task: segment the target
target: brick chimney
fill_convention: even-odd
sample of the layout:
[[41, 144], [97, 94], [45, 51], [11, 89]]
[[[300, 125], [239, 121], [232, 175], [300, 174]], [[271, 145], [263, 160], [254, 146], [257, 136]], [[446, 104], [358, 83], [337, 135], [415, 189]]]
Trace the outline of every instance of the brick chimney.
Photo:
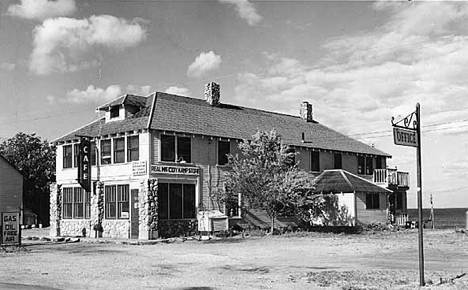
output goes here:
[[306, 101], [305, 101], [301, 104], [300, 113], [300, 117], [307, 122], [311, 122], [313, 121], [312, 104], [310, 104]]
[[220, 102], [220, 86], [217, 84], [213, 82], [212, 82], [205, 84], [205, 100], [212, 106], [218, 106]]

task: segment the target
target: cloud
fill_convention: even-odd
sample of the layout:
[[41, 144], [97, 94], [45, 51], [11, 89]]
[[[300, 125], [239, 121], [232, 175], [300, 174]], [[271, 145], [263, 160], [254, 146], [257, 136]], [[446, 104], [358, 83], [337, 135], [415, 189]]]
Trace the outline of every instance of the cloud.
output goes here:
[[91, 55], [102, 49], [119, 51], [136, 46], [146, 39], [146, 30], [141, 24], [139, 19], [135, 19], [131, 21], [109, 15], [93, 16], [88, 19], [60, 18], [48, 19], [34, 29], [33, 36], [33, 49], [29, 66], [30, 71], [39, 75], [46, 75], [55, 72], [68, 72], [82, 69], [97, 65], [99, 57]]
[[94, 85], [89, 85], [86, 90], [81, 91], [77, 89], [74, 89], [66, 93], [66, 98], [62, 101], [66, 102], [78, 104], [89, 103], [97, 103], [101, 104], [114, 99], [122, 95], [122, 91], [120, 85], [112, 85], [104, 89], [98, 87], [94, 87]]
[[262, 17], [258, 14], [254, 5], [247, 0], [219, 0], [219, 2], [224, 3], [226, 3], [234, 6], [238, 14], [242, 19], [246, 20], [249, 25], [253, 26], [259, 23], [262, 19]]
[[48, 95], [47, 94], [46, 99], [49, 104], [52, 104], [56, 102], [57, 98], [53, 95]]
[[166, 93], [171, 94], [184, 96], [191, 97], [192, 95], [188, 88], [183, 88], [175, 86], [171, 86], [165, 90]]
[[208, 72], [219, 68], [221, 61], [221, 56], [217, 55], [212, 51], [208, 52], [202, 52], [188, 68], [187, 73], [188, 76], [193, 77], [198, 77]]
[[41, 21], [50, 18], [72, 15], [77, 9], [74, 0], [58, 0], [54, 1], [42, 0], [21, 0], [19, 4], [10, 5], [8, 8], [8, 13], [9, 15], [27, 19], [29, 19]]
[[143, 86], [129, 85], [128, 84], [126, 91], [127, 89], [127, 93], [132, 94], [140, 95], [145, 96], [149, 95], [152, 89], [152, 87], [148, 85]]
[[[435, 156], [456, 158], [466, 155], [466, 148], [461, 148], [460, 139], [466, 141], [467, 123], [459, 121], [468, 119], [468, 107], [466, 100], [468, 85], [466, 78], [468, 63], [468, 3], [454, 2], [414, 2], [380, 3], [372, 5], [383, 24], [372, 29], [345, 36], [328, 39], [321, 44], [325, 56], [313, 65], [291, 57], [265, 53], [265, 68], [262, 73], [247, 71], [238, 74], [238, 83], [235, 88], [237, 103], [268, 110], [276, 110], [298, 116], [300, 101], [310, 101], [314, 106], [314, 119], [338, 131], [352, 135], [362, 140], [375, 141], [378, 148], [395, 155], [391, 162], [406, 171], [415, 172], [414, 149], [393, 145], [390, 117], [401, 118], [414, 111], [416, 102], [421, 103], [426, 178], [424, 182], [426, 188], [436, 187], [440, 176], [447, 175], [453, 176], [453, 180], [443, 181], [444, 186], [449, 186], [450, 182], [460, 182], [466, 175], [455, 173], [467, 168], [466, 160], [461, 163], [446, 159], [447, 165], [442, 169]], [[415, 182], [416, 178], [412, 178], [411, 189], [416, 188]], [[449, 125], [423, 126], [451, 122]], [[369, 132], [382, 132], [377, 134], [361, 135]]]
[[0, 65], [0, 69], [11, 71], [15, 69], [16, 68], [16, 64], [14, 63], [3, 63]]

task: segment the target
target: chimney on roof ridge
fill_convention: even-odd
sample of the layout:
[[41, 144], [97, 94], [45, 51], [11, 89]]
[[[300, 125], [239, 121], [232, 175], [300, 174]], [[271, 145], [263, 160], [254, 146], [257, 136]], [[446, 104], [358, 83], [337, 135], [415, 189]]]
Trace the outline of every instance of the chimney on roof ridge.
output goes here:
[[218, 106], [220, 102], [220, 86], [217, 84], [213, 82], [212, 82], [205, 84], [205, 93], [204, 91], [205, 96], [205, 100], [212, 106]]
[[305, 101], [301, 104], [300, 113], [300, 117], [307, 122], [311, 122], [313, 121], [313, 117], [312, 104], [310, 104], [306, 101]]

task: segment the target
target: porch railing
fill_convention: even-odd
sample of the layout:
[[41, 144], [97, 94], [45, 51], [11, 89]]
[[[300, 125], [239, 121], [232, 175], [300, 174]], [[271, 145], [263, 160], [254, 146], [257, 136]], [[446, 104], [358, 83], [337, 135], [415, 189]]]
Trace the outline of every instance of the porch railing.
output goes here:
[[386, 169], [375, 169], [373, 175], [373, 182], [378, 185], [387, 187], [392, 186], [405, 187], [409, 187], [409, 173], [407, 172], [403, 172], [396, 170], [398, 169], [392, 169], [388, 168]]

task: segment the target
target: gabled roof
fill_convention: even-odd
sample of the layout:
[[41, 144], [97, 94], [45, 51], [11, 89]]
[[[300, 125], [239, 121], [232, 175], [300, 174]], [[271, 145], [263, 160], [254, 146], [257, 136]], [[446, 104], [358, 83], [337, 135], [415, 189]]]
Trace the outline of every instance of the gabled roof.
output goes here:
[[[329, 128], [317, 122], [306, 122], [298, 116], [294, 116], [248, 108], [239, 106], [224, 104], [217, 106], [211, 106], [205, 100], [172, 95], [165, 93], [156, 93], [156, 99], [153, 117], [150, 124], [150, 129], [171, 131], [239, 139], [251, 139], [257, 130], [269, 131], [274, 128], [281, 136], [285, 143], [294, 146], [367, 154], [391, 157], [390, 155]], [[302, 143], [302, 131], [305, 135], [306, 143]]]
[[110, 107], [123, 104], [138, 107], [145, 107], [146, 105], [147, 98], [146, 97], [129, 94], [120, 97], [97, 108], [97, 110], [104, 110]]
[[92, 136], [104, 136], [106, 135], [124, 132], [144, 129], [148, 127], [148, 122], [150, 114], [152, 99], [153, 101], [153, 94], [148, 97], [139, 97], [144, 99], [145, 103], [144, 108], [139, 111], [134, 115], [123, 120], [119, 120], [106, 123], [104, 117], [96, 120], [63, 136], [56, 139], [52, 141], [54, 143], [67, 141], [77, 139], [79, 138], [75, 135]]
[[9, 161], [5, 157], [0, 154], [0, 159], [5, 161], [6, 165], [7, 164], [17, 171], [19, 175], [23, 176], [22, 174], [16, 166]]
[[327, 194], [328, 193], [391, 193], [392, 191], [376, 185], [373, 183], [349, 172], [341, 169], [335, 170], [326, 170], [319, 175], [315, 180], [315, 192]]
[[[103, 119], [96, 121], [55, 140], [57, 142], [76, 139], [75, 134], [94, 136], [99, 136], [141, 129], [149, 129], [236, 139], [250, 139], [258, 130], [269, 131], [274, 129], [281, 135], [284, 142], [293, 146], [336, 151], [392, 157], [386, 153], [333, 130], [317, 122], [306, 122], [298, 116], [294, 116], [221, 103], [219, 106], [212, 106], [204, 100], [156, 92], [148, 97], [132, 96], [128, 98], [145, 104], [143, 109], [132, 117], [124, 120], [105, 123]], [[112, 105], [126, 102], [123, 96], [101, 107], [106, 108]], [[302, 143], [302, 135], [304, 131], [306, 142]]]

